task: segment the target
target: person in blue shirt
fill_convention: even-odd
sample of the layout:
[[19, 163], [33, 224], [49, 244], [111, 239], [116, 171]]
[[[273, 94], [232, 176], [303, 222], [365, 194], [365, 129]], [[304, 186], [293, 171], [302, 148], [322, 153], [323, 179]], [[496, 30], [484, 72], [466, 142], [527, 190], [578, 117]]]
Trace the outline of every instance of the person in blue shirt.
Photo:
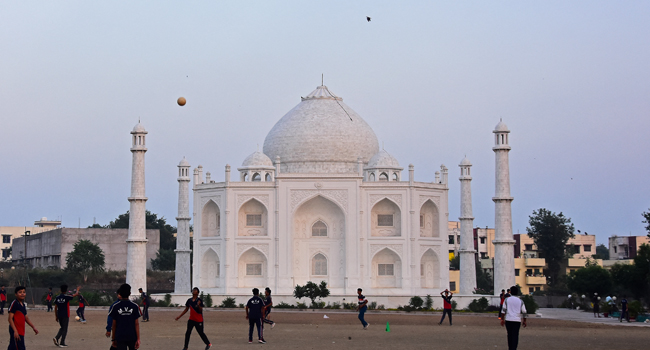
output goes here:
[[629, 317], [628, 301], [627, 300], [626, 295], [623, 295], [622, 299], [621, 300], [621, 309], [619, 322], [622, 322], [624, 318], [628, 321], [626, 322], [630, 322]]
[[204, 326], [203, 309], [204, 305], [203, 302], [199, 296], [200, 290], [195, 286], [192, 291], [192, 297], [187, 300], [186, 302], [184, 311], [174, 320], [178, 321], [190, 309], [190, 316], [187, 325], [187, 329], [185, 335], [185, 341], [183, 350], [188, 350], [188, 347], [191, 334], [193, 328], [196, 328], [197, 332], [205, 344], [206, 345], [205, 350], [209, 350], [212, 346], [204, 332]]
[[263, 323], [261, 322], [263, 315], [263, 309], [265, 305], [264, 301], [259, 297], [259, 289], [255, 287], [252, 291], [253, 293], [253, 297], [249, 299], [246, 305], [245, 309], [246, 313], [246, 317], [249, 321], [249, 343], [252, 343], [253, 337], [253, 331], [255, 326], [257, 326], [259, 343], [266, 343], [263, 336]]
[[275, 327], [275, 322], [269, 319], [269, 315], [271, 311], [273, 304], [271, 294], [271, 289], [267, 287], [265, 289], [265, 305], [263, 315], [264, 315], [263, 320], [264, 323], [270, 324], [272, 329]]
[[142, 316], [138, 305], [128, 299], [131, 294], [131, 286], [128, 284], [122, 284], [119, 289], [121, 300], [114, 305], [109, 314], [112, 319], [112, 346], [119, 350], [135, 350], [139, 348], [141, 344], [138, 319]]
[[80, 289], [79, 285], [75, 294], [71, 295], [67, 295], [68, 287], [66, 284], [60, 286], [61, 292], [55, 299], [55, 320], [60, 324], [60, 328], [57, 334], [53, 339], [54, 345], [61, 347], [67, 347], [66, 340], [69, 322], [70, 312], [69, 302], [79, 295]]
[[11, 304], [8, 311], [9, 315], [9, 328], [10, 338], [8, 350], [25, 350], [25, 324], [28, 324], [37, 335], [39, 333], [27, 315], [27, 310], [25, 306], [26, 288], [23, 286], [17, 286], [15, 290], [16, 299]]
[[149, 297], [146, 292], [144, 292], [142, 288], [139, 288], [139, 292], [141, 296], [141, 303], [143, 315], [142, 317], [144, 323], [149, 321], [149, 316], [148, 312], [149, 304], [150, 302]]
[[52, 290], [52, 287], [49, 287], [46, 299], [47, 303], [47, 312], [49, 312], [53, 311], [53, 307], [52, 305], [54, 297]]
[[6, 293], [5, 287], [3, 284], [0, 288], [0, 315], [3, 315], [4, 313], [4, 309], [7, 298]]
[[[121, 298], [118, 292], [117, 297], [117, 299], [109, 308], [107, 319], [106, 331], [105, 335], [108, 339], [111, 335], [112, 327], [113, 320], [110, 314], [113, 308], [121, 299]], [[117, 348], [112, 346], [112, 341], [111, 344], [110, 350], [116, 350]]]
[[365, 321], [365, 312], [367, 311], [367, 307], [368, 301], [362, 293], [362, 289], [360, 288], [359, 287], [357, 291], [358, 295], [358, 302], [357, 311], [359, 311], [359, 313], [358, 317], [362, 324], [364, 330], [367, 330], [369, 325], [370, 324]]

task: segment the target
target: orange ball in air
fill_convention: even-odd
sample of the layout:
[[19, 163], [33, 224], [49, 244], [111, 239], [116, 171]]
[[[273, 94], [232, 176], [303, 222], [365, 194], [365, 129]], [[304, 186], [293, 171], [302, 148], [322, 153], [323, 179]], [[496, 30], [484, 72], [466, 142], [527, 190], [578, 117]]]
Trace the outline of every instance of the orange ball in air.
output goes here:
[[179, 97], [177, 101], [177, 104], [180, 106], [184, 106], [186, 103], [186, 99], [183, 97]]

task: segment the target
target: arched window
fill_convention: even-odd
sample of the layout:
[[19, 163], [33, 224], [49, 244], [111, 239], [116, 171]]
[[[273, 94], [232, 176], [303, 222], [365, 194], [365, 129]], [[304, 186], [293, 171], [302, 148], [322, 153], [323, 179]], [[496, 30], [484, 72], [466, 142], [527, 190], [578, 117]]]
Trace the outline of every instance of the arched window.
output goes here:
[[265, 180], [267, 182], [273, 181], [272, 180], [270, 173], [266, 173]]
[[393, 181], [399, 181], [398, 175], [397, 173], [393, 173]]
[[254, 173], [252, 177], [252, 181], [255, 182], [257, 182], [261, 181], [261, 177], [259, 173]]
[[370, 173], [369, 177], [369, 181], [373, 181], [374, 183], [375, 179], [375, 175], [374, 173]]
[[242, 176], [242, 181], [246, 182], [247, 180], [248, 182], [248, 175], [247, 173], [243, 173]]
[[322, 254], [318, 253], [320, 254], [315, 255], [313, 259], [312, 260], [312, 275], [322, 276], [326, 276], [327, 274], [327, 261], [326, 257]]
[[385, 173], [381, 173], [379, 177], [379, 181], [388, 181], [388, 175]]
[[327, 236], [327, 227], [324, 222], [320, 221], [320, 220], [313, 224], [312, 229], [312, 236], [316, 237], [323, 236]]

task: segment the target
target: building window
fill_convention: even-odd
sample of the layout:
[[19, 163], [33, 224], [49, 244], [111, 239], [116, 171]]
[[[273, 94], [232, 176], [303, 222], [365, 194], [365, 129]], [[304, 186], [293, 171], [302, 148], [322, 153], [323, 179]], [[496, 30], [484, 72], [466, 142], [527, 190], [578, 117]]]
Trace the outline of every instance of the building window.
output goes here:
[[246, 226], [253, 227], [261, 227], [262, 225], [262, 215], [260, 214], [247, 214], [246, 217]]
[[320, 254], [320, 253], [313, 257], [312, 275], [326, 276], [327, 274], [327, 260], [324, 255]]
[[378, 214], [378, 226], [391, 227], [393, 226], [393, 214], [385, 215], [380, 214], [379, 216]]
[[11, 235], [2, 235], [2, 243], [11, 243]]
[[3, 249], [2, 252], [2, 258], [5, 258], [6, 259], [10, 257], [10, 250], [8, 249]]
[[385, 173], [381, 173], [379, 177], [379, 181], [388, 181], [389, 179], [388, 180], [388, 175]]
[[533, 270], [531, 269], [527, 269], [526, 271], [526, 275], [528, 276], [532, 276], [533, 274]]
[[534, 288], [533, 287], [529, 287], [529, 294], [532, 294], [534, 292]]
[[515, 269], [515, 276], [520, 276], [520, 269]]
[[381, 276], [393, 276], [394, 274], [394, 264], [378, 264], [378, 275]]
[[256, 263], [258, 264], [246, 264], [246, 275], [249, 276], [261, 276], [262, 274], [262, 264], [260, 263]]
[[425, 223], [424, 215], [420, 215], [420, 228], [424, 228], [425, 227], [424, 223]]
[[614, 253], [617, 253], [617, 248], [618, 247], [614, 246]]
[[252, 177], [252, 181], [257, 182], [261, 181], [261, 177], [259, 173], [255, 173]]
[[449, 288], [450, 291], [455, 291], [456, 289], [456, 282], [454, 281], [450, 281]]
[[575, 269], [570, 269], [570, 273], [576, 272], [575, 271]]
[[529, 251], [533, 250], [533, 244], [525, 244], [525, 250]]
[[541, 287], [535, 287], [535, 291], [541, 291]]
[[453, 235], [449, 235], [449, 241], [448, 243], [450, 244], [454, 244], [454, 237]]
[[317, 221], [312, 227], [312, 236], [327, 236], [327, 226], [321, 221]]
[[485, 244], [486, 242], [486, 237], [480, 237], [480, 242], [481, 244]]
[[584, 245], [584, 252], [591, 252], [591, 245]]
[[481, 252], [480, 255], [482, 259], [488, 258], [487, 257], [487, 253], [485, 252]]

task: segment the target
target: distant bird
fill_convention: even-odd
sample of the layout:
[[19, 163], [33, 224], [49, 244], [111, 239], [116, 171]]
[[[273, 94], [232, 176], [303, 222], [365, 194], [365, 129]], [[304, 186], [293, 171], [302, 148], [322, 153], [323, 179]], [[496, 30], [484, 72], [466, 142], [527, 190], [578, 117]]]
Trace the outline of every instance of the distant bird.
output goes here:
[[370, 22], [371, 21], [371, 17], [367, 16], [366, 17], [367, 21]]
[[581, 230], [577, 230], [578, 233], [581, 233]]

